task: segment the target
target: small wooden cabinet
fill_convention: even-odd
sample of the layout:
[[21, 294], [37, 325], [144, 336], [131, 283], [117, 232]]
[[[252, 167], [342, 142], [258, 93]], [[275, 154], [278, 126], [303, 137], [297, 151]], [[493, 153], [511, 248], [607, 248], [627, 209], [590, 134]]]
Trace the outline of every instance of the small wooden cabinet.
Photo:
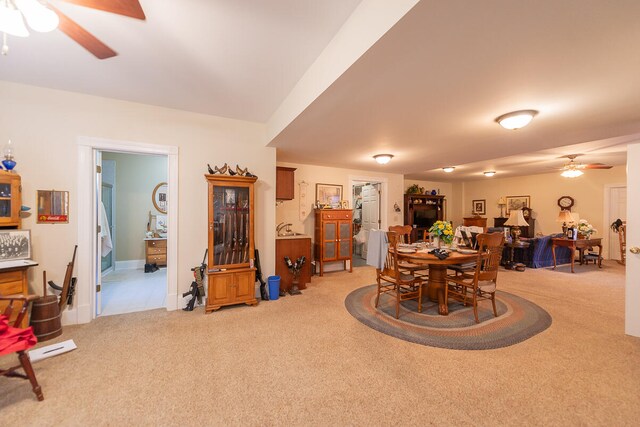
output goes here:
[[252, 177], [217, 175], [204, 175], [208, 183], [208, 279], [206, 312], [214, 311], [223, 306], [242, 303], [256, 306], [258, 302], [255, 296], [254, 237], [254, 184], [257, 178]]
[[305, 256], [306, 260], [300, 272], [298, 288], [302, 290], [306, 288], [306, 284], [311, 282], [311, 236], [289, 237], [276, 239], [276, 263], [275, 274], [280, 276], [280, 290], [287, 292], [291, 287], [293, 280], [293, 276], [285, 264], [284, 257], [287, 256], [294, 262], [301, 256]]
[[487, 229], [487, 218], [479, 217], [480, 216], [474, 217], [467, 217], [463, 218], [463, 225], [466, 226], [473, 226], [482, 227], [486, 233]]
[[413, 229], [412, 232], [411, 241], [414, 242], [423, 238], [423, 234], [438, 220], [443, 220], [445, 215], [445, 196], [439, 195], [405, 194], [404, 199], [404, 225], [411, 225]]
[[[6, 296], [20, 294], [25, 296], [29, 295], [28, 286], [27, 271], [29, 267], [37, 266], [38, 264], [30, 260], [21, 260], [17, 261], [9, 261], [4, 263], [7, 267], [0, 267], [0, 295]], [[14, 306], [13, 312], [11, 316], [11, 320], [15, 319], [23, 306], [19, 304]], [[21, 325], [14, 325], [17, 327], [27, 328], [30, 316], [25, 316]], [[0, 302], [0, 313], [4, 312], [7, 302]], [[20, 266], [13, 266], [19, 262]]]
[[314, 257], [319, 266], [319, 275], [323, 276], [324, 268], [324, 264], [328, 262], [333, 262], [342, 261], [346, 270], [346, 262], [349, 261], [349, 271], [352, 272], [352, 211], [349, 209], [315, 209]]
[[167, 245], [166, 239], [162, 238], [146, 238], [145, 241], [145, 263], [150, 264], [155, 264], [158, 266], [167, 266]]
[[21, 198], [21, 178], [18, 174], [8, 171], [0, 170], [0, 227], [5, 228], [20, 228], [21, 224], [20, 213], [22, 203]]
[[293, 200], [294, 198], [295, 185], [294, 176], [294, 172], [297, 168], [281, 167], [276, 167], [276, 200]]

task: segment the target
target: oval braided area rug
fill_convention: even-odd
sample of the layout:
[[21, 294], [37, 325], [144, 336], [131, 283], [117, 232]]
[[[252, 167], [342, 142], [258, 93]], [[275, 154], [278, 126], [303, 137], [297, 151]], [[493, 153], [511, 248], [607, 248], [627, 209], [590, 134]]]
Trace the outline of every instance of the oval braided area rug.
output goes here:
[[449, 301], [449, 316], [438, 315], [437, 304], [423, 295], [422, 313], [418, 313], [416, 300], [401, 302], [399, 319], [395, 319], [395, 299], [387, 294], [381, 295], [378, 308], [374, 307], [378, 285], [369, 285], [353, 291], [345, 298], [345, 305], [350, 314], [364, 324], [378, 331], [397, 338], [424, 345], [449, 349], [472, 350], [494, 349], [509, 346], [523, 341], [547, 329], [552, 324], [552, 318], [546, 311], [537, 305], [521, 297], [502, 291], [496, 292], [496, 302], [498, 317], [494, 317], [491, 302], [487, 300], [479, 301], [478, 312], [480, 323], [476, 325], [471, 305], [466, 307], [456, 301]]

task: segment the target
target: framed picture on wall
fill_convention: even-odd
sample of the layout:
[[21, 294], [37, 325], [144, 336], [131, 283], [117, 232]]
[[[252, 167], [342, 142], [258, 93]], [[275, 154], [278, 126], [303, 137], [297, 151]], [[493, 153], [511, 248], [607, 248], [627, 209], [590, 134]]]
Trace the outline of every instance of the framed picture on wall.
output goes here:
[[511, 210], [519, 210], [525, 207], [530, 208], [530, 196], [506, 196], [506, 216], [509, 217]]
[[473, 200], [472, 203], [472, 213], [473, 213], [477, 215], [486, 215], [486, 199], [482, 199], [478, 200]]
[[27, 259], [31, 258], [31, 249], [30, 230], [10, 230], [4, 231], [0, 231], [0, 261], [7, 261], [12, 260]]
[[342, 192], [342, 185], [326, 184], [322, 184], [318, 183], [316, 186], [316, 200], [319, 205], [329, 205], [334, 208], [341, 208]]

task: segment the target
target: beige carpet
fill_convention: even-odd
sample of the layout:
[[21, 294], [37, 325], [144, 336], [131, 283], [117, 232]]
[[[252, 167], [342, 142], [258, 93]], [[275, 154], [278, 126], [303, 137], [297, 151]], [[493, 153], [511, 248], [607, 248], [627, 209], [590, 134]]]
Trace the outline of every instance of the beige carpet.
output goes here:
[[624, 269], [612, 261], [599, 271], [595, 266], [577, 267], [577, 274], [570, 274], [565, 266], [558, 271], [527, 269], [525, 273], [500, 271], [499, 287], [536, 303], [552, 314], [552, 327], [525, 342], [501, 349], [482, 351], [447, 350], [414, 344], [379, 333], [355, 320], [344, 308], [344, 297], [355, 288], [374, 283], [375, 271], [368, 267], [316, 277], [303, 294], [260, 303], [257, 307], [237, 306], [204, 316], [202, 309], [192, 312], [158, 310], [100, 318], [89, 325], [66, 327], [59, 341], [74, 338], [78, 350], [34, 364], [46, 399], [37, 403], [26, 380], [0, 378], [0, 425], [397, 425], [461, 424], [480, 425], [635, 425], [640, 417], [640, 339], [623, 335]]

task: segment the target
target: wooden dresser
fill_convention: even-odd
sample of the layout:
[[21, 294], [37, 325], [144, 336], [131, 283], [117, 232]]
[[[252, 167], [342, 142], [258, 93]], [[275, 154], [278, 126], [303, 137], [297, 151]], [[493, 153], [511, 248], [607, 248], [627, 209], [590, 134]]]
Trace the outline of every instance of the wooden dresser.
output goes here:
[[348, 209], [315, 209], [314, 257], [317, 263], [319, 263], [319, 273], [322, 277], [324, 270], [324, 264], [328, 262], [342, 261], [346, 270], [346, 262], [349, 261], [349, 271], [352, 272], [352, 210]]
[[155, 264], [158, 266], [167, 266], [167, 245], [166, 238], [145, 238], [145, 263], [150, 264]]

